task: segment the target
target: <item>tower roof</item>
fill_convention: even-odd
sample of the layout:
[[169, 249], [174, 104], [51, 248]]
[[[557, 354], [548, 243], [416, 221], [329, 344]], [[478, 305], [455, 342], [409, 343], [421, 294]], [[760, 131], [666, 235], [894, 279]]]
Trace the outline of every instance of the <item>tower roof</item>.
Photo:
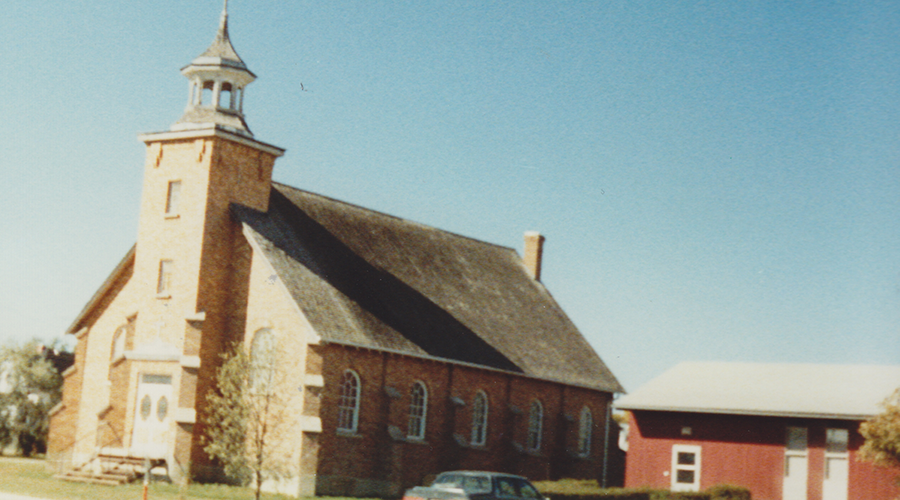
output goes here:
[[190, 65], [185, 68], [192, 66], [225, 66], [245, 71], [255, 76], [247, 67], [235, 50], [230, 40], [228, 29], [228, 23], [227, 0], [225, 0], [220, 19], [219, 27], [214, 40], [210, 46], [200, 55], [193, 60]]
[[170, 129], [174, 131], [215, 127], [221, 127], [227, 130], [250, 137], [253, 137], [244, 119], [243, 108], [244, 88], [256, 78], [237, 54], [230, 40], [228, 29], [228, 19], [227, 0], [225, 0], [216, 36], [212, 44], [199, 56], [181, 70], [182, 74], [190, 80], [190, 99], [183, 115]]

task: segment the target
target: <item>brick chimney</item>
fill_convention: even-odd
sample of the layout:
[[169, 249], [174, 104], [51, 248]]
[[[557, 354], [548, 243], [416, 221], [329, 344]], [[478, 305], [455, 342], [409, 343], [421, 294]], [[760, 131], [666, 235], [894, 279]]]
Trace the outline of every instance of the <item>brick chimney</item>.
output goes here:
[[524, 237], [525, 243], [523, 261], [526, 268], [530, 276], [535, 280], [540, 281], [542, 254], [543, 243], [545, 239], [539, 232], [533, 231], [526, 231]]

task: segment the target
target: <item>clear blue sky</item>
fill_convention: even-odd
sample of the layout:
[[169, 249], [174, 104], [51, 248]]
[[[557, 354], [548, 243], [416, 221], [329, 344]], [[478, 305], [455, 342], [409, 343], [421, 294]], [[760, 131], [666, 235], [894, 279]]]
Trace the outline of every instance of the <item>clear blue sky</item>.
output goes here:
[[[239, 54], [260, 78], [246, 90], [245, 113], [256, 138], [288, 149], [274, 172], [277, 181], [520, 250], [523, 231], [538, 230], [546, 235], [544, 283], [629, 391], [682, 360], [900, 364], [900, 2], [620, 2], [616, 1], [536, 2], [377, 2], [233, 0], [229, 4], [231, 37]], [[137, 133], [165, 130], [180, 117], [187, 99], [187, 83], [178, 70], [211, 44], [222, 1], [5, 0], [0, 18], [0, 167], [2, 223], [0, 282], [0, 340], [59, 337], [135, 240], [144, 154]]]

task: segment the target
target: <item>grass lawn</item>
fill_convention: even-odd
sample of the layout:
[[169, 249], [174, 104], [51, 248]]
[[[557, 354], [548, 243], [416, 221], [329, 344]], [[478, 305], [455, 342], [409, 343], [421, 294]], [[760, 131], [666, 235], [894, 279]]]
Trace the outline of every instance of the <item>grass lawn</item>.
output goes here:
[[[142, 493], [142, 483], [138, 482], [120, 486], [108, 486], [77, 483], [58, 480], [53, 478], [53, 473], [48, 470], [44, 460], [7, 457], [1, 457], [0, 462], [0, 492], [5, 492], [51, 499], [70, 500], [140, 500]], [[185, 489], [173, 484], [150, 483], [148, 493], [148, 500], [250, 500], [254, 498], [254, 493], [251, 489], [231, 486], [194, 484]], [[286, 500], [292, 497], [264, 493], [263, 498], [267, 500]]]

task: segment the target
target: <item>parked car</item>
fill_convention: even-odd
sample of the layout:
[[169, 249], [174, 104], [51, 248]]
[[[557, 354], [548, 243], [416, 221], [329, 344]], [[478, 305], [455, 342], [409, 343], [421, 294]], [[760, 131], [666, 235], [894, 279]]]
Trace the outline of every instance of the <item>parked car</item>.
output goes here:
[[472, 471], [454, 471], [439, 474], [429, 487], [419, 486], [406, 491], [402, 500], [513, 500], [517, 499], [538, 500], [546, 500], [526, 478], [515, 475], [494, 472]]

